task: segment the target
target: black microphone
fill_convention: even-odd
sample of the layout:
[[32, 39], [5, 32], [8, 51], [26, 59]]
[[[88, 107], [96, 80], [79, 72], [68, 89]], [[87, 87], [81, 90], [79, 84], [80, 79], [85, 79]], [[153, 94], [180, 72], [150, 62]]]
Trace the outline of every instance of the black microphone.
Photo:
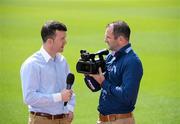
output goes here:
[[[67, 77], [66, 82], [67, 84], [66, 89], [71, 89], [72, 86], [74, 82], [75, 77], [74, 74], [70, 73], [69, 73]], [[64, 102], [64, 106], [68, 105], [67, 104], [67, 102]]]

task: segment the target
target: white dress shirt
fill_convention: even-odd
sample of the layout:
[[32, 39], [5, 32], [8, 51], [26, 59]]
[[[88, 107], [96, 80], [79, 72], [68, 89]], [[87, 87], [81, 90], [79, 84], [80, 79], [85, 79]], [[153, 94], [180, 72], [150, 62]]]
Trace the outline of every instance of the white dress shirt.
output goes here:
[[61, 94], [60, 92], [64, 89], [66, 88], [66, 80], [67, 76], [70, 72], [69, 67], [65, 59], [62, 55], [58, 54], [53, 58], [49, 55], [43, 47], [41, 47], [40, 51], [37, 52], [27, 59], [22, 65], [20, 73], [21, 77], [22, 84], [23, 96], [24, 101], [28, 106], [30, 111], [48, 113], [53, 115], [65, 113], [68, 113], [68, 111], [72, 111], [73, 112], [75, 104], [75, 95], [73, 94], [70, 101], [68, 102], [67, 106], [64, 107], [64, 103], [62, 100]]

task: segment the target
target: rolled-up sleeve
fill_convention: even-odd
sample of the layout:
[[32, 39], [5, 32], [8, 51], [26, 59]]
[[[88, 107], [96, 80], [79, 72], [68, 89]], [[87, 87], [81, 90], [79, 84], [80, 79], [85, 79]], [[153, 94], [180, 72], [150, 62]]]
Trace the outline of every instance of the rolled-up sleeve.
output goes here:
[[73, 92], [73, 94], [70, 101], [68, 102], [67, 107], [69, 111], [73, 112], [74, 111], [75, 103], [75, 94]]

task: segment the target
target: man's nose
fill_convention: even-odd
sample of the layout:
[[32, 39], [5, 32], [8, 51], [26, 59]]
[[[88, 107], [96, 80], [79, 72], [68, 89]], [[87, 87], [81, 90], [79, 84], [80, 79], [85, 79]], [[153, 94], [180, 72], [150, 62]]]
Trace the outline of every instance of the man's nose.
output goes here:
[[105, 36], [104, 41], [105, 42], [107, 43], [107, 38]]
[[65, 44], [67, 44], [67, 40], [65, 38], [64, 43]]

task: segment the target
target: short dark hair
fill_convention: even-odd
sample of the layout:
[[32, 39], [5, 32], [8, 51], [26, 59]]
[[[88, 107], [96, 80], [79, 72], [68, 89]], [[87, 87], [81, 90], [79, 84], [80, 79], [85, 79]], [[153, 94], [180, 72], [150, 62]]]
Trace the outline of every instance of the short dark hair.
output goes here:
[[122, 21], [117, 21], [113, 22], [107, 25], [107, 27], [111, 27], [109, 26], [113, 25], [113, 33], [116, 40], [119, 36], [122, 36], [126, 38], [128, 41], [130, 39], [130, 35], [131, 31], [130, 28], [126, 22]]
[[61, 31], [67, 31], [66, 25], [60, 22], [52, 20], [48, 21], [42, 26], [41, 32], [41, 36], [44, 44], [48, 38], [53, 38], [53, 37], [55, 34], [56, 30]]

